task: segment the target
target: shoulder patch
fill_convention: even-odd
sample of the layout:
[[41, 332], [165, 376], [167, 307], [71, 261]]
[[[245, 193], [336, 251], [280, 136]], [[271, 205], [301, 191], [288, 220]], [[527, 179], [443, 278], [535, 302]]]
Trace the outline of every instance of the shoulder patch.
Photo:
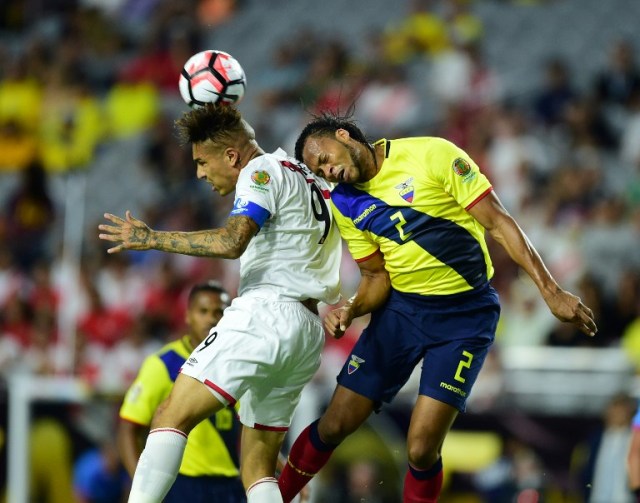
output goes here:
[[270, 177], [269, 173], [263, 170], [257, 170], [252, 173], [251, 178], [254, 183], [261, 186], [266, 185], [270, 182]]
[[471, 166], [465, 159], [461, 158], [456, 158], [453, 162], [452, 166], [455, 173], [459, 176], [463, 177], [469, 174], [471, 170]]

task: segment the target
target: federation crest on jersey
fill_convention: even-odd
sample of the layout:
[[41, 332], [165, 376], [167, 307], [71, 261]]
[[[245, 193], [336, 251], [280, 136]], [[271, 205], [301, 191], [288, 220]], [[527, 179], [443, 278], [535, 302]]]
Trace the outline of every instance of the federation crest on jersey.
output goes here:
[[399, 190], [399, 195], [406, 201], [410, 203], [413, 201], [414, 195], [414, 188], [412, 183], [415, 178], [411, 177], [405, 181], [395, 186], [395, 188]]
[[349, 360], [347, 371], [349, 375], [354, 373], [359, 368], [361, 364], [365, 362], [365, 360], [353, 354], [351, 356], [350, 362]]

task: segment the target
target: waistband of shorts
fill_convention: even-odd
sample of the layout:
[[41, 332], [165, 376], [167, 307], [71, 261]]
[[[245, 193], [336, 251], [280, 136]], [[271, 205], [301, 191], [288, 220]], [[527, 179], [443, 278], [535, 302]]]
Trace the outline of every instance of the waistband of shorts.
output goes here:
[[318, 309], [319, 300], [310, 298], [305, 300], [300, 300], [301, 304], [313, 313], [317, 315], [319, 314]]
[[315, 315], [319, 315], [318, 307], [320, 300], [311, 298], [305, 299], [299, 299], [288, 297], [284, 297], [279, 295], [275, 295], [270, 292], [266, 292], [259, 290], [253, 290], [243, 293], [239, 298], [254, 299], [258, 299], [269, 302], [295, 303], [299, 303], [301, 304]]

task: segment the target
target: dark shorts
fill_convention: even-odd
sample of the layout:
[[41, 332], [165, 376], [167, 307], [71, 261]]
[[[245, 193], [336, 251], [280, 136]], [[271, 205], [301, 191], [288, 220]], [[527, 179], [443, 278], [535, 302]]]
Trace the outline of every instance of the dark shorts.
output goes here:
[[491, 285], [487, 285], [471, 292], [441, 297], [429, 297], [398, 292], [393, 290], [385, 306], [372, 314], [370, 324], [363, 332], [337, 378], [338, 384], [373, 400], [378, 408], [384, 402], [390, 402], [409, 378], [416, 365], [423, 359], [419, 393], [449, 404], [461, 411], [465, 411], [465, 403], [495, 336], [500, 310], [498, 295]]
[[209, 476], [195, 477], [186, 476], [179, 474], [169, 492], [163, 501], [165, 503], [183, 503], [188, 501], [190, 503], [239, 503], [246, 502], [246, 495], [242, 484], [239, 478]]

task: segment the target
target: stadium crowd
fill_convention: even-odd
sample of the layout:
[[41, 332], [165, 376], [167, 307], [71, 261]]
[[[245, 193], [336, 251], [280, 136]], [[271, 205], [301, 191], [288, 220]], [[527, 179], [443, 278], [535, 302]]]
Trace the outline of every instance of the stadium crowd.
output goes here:
[[[0, 373], [73, 374], [83, 379], [96, 393], [117, 403], [145, 357], [181, 333], [189, 288], [198, 281], [218, 278], [231, 293], [237, 288], [234, 264], [151, 252], [107, 256], [93, 221], [83, 222], [80, 262], [70, 260], [64, 229], [71, 216], [65, 204], [64, 180], [91, 172], [103, 156], [112, 155], [132, 137], [142, 146], [136, 169], [143, 173], [144, 184], [133, 189], [140, 214], [152, 227], [192, 230], [218, 225], [227, 216], [231, 202], [211, 194], [197, 182], [189, 152], [173, 138], [173, 119], [184, 110], [175, 85], [183, 62], [206, 43], [206, 32], [242, 13], [243, 2], [147, 0], [112, 2], [79, 1], [35, 2], [40, 12], [29, 11], [30, 2], [13, 0], [0, 7], [0, 30], [6, 42], [0, 48]], [[266, 148], [285, 147], [288, 151], [310, 113], [326, 110], [353, 111], [358, 122], [375, 137], [417, 135], [443, 136], [465, 149], [492, 181], [508, 210], [516, 215], [560, 283], [575, 290], [595, 312], [598, 336], [590, 339], [557, 321], [542, 303], [532, 282], [521, 277], [501, 248], [489, 242], [497, 271], [493, 283], [501, 295], [503, 308], [494, 360], [489, 359], [485, 374], [500, 373], [499, 349], [513, 346], [622, 347], [640, 372], [640, 164], [640, 39], [610, 40], [608, 64], [578, 84], [572, 64], [550, 50], [547, 62], [531, 70], [532, 92], [521, 93], [509, 88], [483, 51], [487, 34], [471, 0], [408, 1], [404, 17], [371, 34], [362, 52], [337, 35], [327, 36], [307, 25], [274, 47], [268, 71], [251, 76], [245, 105]], [[332, 389], [335, 375], [366, 320], [359, 320], [341, 341], [327, 340], [325, 362], [316, 380]], [[511, 459], [521, 460], [526, 475], [541, 473], [534, 454], [515, 439], [509, 445]], [[350, 297], [358, 281], [357, 269], [345, 251], [343, 269], [343, 294]], [[94, 191], [115, 191], [132, 183], [119, 175], [109, 187], [87, 187], [86, 204], [90, 208]], [[354, 466], [349, 477], [374, 480], [378, 466]], [[478, 382], [478, 392], [488, 388], [488, 406], [479, 395], [478, 408], [489, 408], [496, 389]], [[339, 501], [386, 501], [361, 494]]]

